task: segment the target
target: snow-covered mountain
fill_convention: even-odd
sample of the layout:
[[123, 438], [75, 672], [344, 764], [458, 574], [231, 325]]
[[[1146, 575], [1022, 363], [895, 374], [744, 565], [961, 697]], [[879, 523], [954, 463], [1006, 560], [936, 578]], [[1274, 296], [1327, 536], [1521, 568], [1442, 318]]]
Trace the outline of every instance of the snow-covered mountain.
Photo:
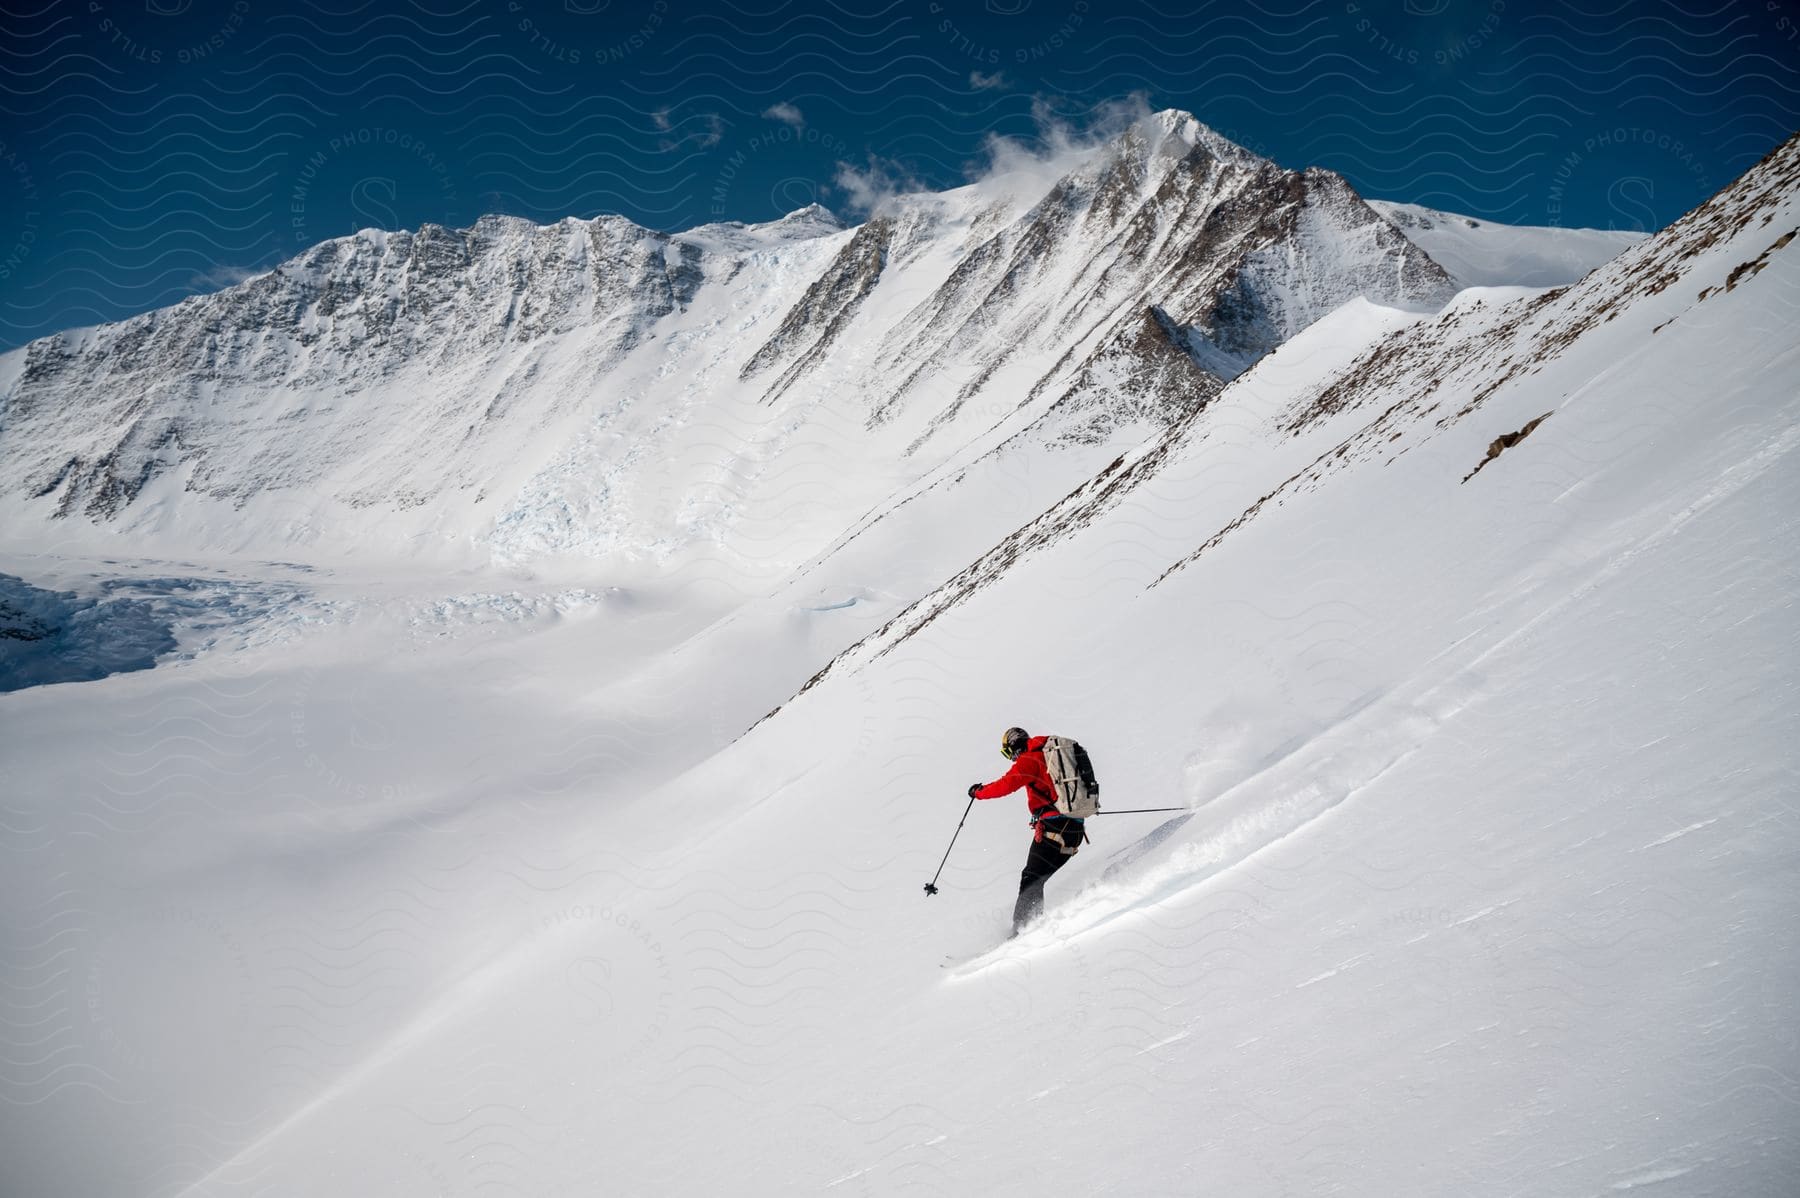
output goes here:
[[[45, 338], [0, 361], [0, 476], [10, 537], [79, 535], [77, 521], [169, 548], [411, 552], [508, 561], [616, 553], [667, 558], [685, 548], [773, 558], [784, 568], [829, 543], [852, 515], [1002, 439], [1025, 434], [1072, 443], [1135, 436], [1185, 415], [1251, 362], [1351, 297], [1432, 308], [1451, 294], [1449, 277], [1329, 171], [1288, 172], [1231, 144], [1182, 112], [1145, 117], [1113, 141], [947, 193], [905, 196], [853, 231], [814, 207], [764, 226], [716, 225], [665, 235], [610, 217], [545, 226], [489, 217], [468, 229], [362, 234], [329, 242], [238, 286], [117, 324]], [[817, 491], [804, 516], [780, 498], [803, 484]], [[1093, 463], [1072, 457], [1070, 482]]]
[[[417, 352], [455, 359], [437, 375], [354, 337], [353, 301], [312, 329], [355, 342], [312, 390], [284, 382], [173, 406], [220, 438], [248, 403], [233, 451], [183, 432], [133, 494], [90, 512], [100, 436], [48, 397], [86, 395], [120, 325], [16, 354], [3, 433], [7, 484], [60, 434], [83, 463], [41, 498], [7, 494], [8, 571], [35, 586], [0, 617], [40, 644], [112, 574], [143, 604], [184, 604], [255, 627], [170, 667], [0, 695], [7, 870], [1, 873], [0, 1189], [25, 1193], [1027, 1193], [1782, 1193], [1800, 1166], [1789, 1131], [1800, 1062], [1790, 1025], [1795, 904], [1794, 455], [1800, 448], [1800, 138], [1690, 215], [1567, 287], [1464, 290], [1403, 281], [1417, 251], [1328, 179], [1272, 172], [1198, 128], [1164, 117], [1080, 163], [901, 202], [856, 229], [832, 230], [821, 214], [671, 236], [633, 260], [668, 285], [669, 311], [588, 331], [590, 293], [568, 291], [570, 328], [515, 343], [500, 309]], [[1010, 723], [1077, 736], [1094, 752], [1110, 810], [1050, 888], [1047, 920], [997, 951], [1029, 834], [1016, 798], [975, 805], [926, 899], [973, 782], [998, 775], [997, 734]], [[485, 451], [448, 413], [520, 370]], [[1391, 292], [1327, 302], [1365, 262], [1385, 262]], [[397, 300], [385, 339], [421, 337], [435, 316]], [[254, 485], [226, 496], [186, 488], [202, 463]], [[238, 538], [317, 556], [275, 564], [224, 553]], [[258, 427], [276, 395], [307, 435]], [[408, 536], [453, 546], [465, 564], [444, 570]], [[136, 541], [191, 557], [129, 562], [116, 551]], [[545, 565], [557, 553], [593, 563], [574, 583]], [[269, 368], [305, 372], [285, 333]]]

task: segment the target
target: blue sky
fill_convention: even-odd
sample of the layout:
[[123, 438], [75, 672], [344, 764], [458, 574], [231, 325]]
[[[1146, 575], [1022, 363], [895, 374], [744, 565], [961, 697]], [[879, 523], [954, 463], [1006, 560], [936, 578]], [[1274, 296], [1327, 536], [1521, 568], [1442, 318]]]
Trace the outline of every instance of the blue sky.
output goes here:
[[1029, 143], [1057, 123], [1081, 132], [1124, 103], [1182, 108], [1284, 166], [1333, 167], [1369, 197], [1406, 199], [1506, 222], [1651, 229], [1680, 216], [1800, 126], [1800, 3], [1784, 0], [1659, 4], [1620, 0], [1335, 0], [1330, 3], [1084, 0], [865, 0], [696, 4], [685, 0], [373, 0], [270, 4], [260, 0], [14, 0], [0, 17], [0, 196], [0, 349], [64, 328], [120, 318], [231, 282], [320, 240], [370, 226], [464, 225], [488, 211], [546, 220], [611, 212], [666, 230], [722, 219], [763, 220], [816, 200], [853, 219], [866, 186], [953, 186], [981, 168], [991, 134]]

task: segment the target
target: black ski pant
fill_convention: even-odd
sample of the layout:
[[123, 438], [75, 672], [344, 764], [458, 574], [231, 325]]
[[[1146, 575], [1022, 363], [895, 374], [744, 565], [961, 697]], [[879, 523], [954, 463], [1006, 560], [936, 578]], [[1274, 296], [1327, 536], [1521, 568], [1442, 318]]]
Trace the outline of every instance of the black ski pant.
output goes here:
[[[1034, 841], [1021, 877], [1020, 889], [1013, 916], [1013, 930], [1015, 934], [1043, 911], [1043, 886], [1049, 878], [1071, 859], [1073, 854], [1065, 852], [1065, 845], [1045, 837]], [[1042, 830], [1063, 836], [1069, 849], [1078, 846], [1083, 836], [1083, 821], [1059, 817], [1041, 821]]]

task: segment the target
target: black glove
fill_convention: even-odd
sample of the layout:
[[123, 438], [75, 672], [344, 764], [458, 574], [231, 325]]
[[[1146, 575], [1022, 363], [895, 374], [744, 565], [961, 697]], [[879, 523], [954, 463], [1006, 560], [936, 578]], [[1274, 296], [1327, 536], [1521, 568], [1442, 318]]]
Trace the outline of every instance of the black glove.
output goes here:
[[984, 784], [980, 783], [974, 783], [969, 786], [967, 793], [969, 798], [973, 799], [977, 796], [975, 792], [981, 788]]

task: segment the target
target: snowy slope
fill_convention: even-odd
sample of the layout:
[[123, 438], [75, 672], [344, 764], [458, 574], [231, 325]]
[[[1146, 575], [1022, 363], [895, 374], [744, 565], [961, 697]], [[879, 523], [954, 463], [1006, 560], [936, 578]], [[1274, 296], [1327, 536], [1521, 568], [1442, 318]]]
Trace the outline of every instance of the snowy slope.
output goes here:
[[1641, 232], [1504, 225], [1406, 203], [1373, 199], [1368, 203], [1443, 268], [1463, 287], [1518, 286], [1549, 287], [1567, 285], [1646, 237]]
[[[453, 578], [399, 566], [317, 571], [306, 600], [353, 618], [165, 669], [0, 695], [7, 870], [0, 1188], [19, 1193], [1039, 1193], [1556, 1193], [1783, 1194], [1795, 1174], [1794, 891], [1795, 448], [1799, 441], [1800, 143], [1793, 142], [1695, 214], [1558, 292], [1467, 291], [1437, 314], [1352, 299], [1072, 489], [1055, 450], [1013, 425], [974, 439], [967, 470], [827, 546], [772, 594], [724, 605], [677, 574], [581, 599], [547, 579]], [[922, 896], [975, 779], [998, 775], [997, 733], [1012, 722], [1076, 735], [1095, 752], [1111, 807], [1186, 805], [1178, 817], [1111, 815], [1051, 889], [1047, 922], [975, 969], [941, 970], [942, 957], [998, 941], [1026, 845], [1020, 802], [981, 804], [959, 837], [936, 898]], [[971, 546], [951, 578], [900, 529], [966, 546], [999, 511], [1019, 533]], [[63, 590], [105, 563], [30, 557]], [[245, 579], [293, 574], [233, 559]], [[502, 602], [535, 616], [483, 623]]]

